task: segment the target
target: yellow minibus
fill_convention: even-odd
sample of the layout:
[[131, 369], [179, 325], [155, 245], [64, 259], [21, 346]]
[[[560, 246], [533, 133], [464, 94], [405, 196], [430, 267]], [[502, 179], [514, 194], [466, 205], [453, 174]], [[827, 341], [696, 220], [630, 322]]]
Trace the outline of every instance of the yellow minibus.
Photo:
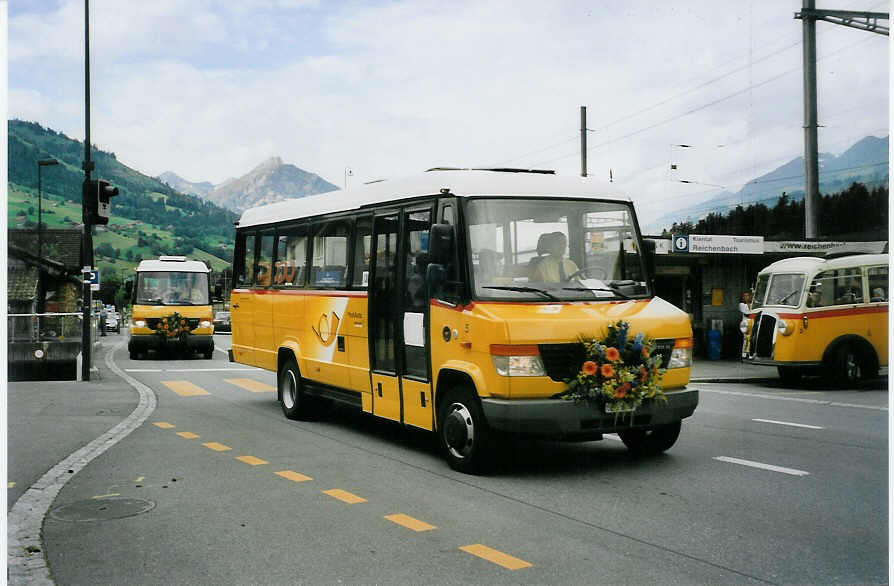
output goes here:
[[212, 313], [209, 285], [210, 268], [203, 261], [189, 260], [184, 256], [161, 256], [156, 260], [142, 260], [136, 268], [136, 280], [126, 282], [126, 293], [131, 299], [132, 306], [128, 345], [130, 359], [136, 359], [150, 350], [172, 352], [183, 356], [198, 352], [208, 359], [212, 359], [214, 350]]
[[[477, 471], [490, 461], [493, 431], [566, 439], [601, 439], [603, 433], [617, 433], [632, 452], [647, 454], [668, 450], [678, 438], [682, 420], [695, 412], [699, 392], [688, 388], [692, 350], [692, 331], [687, 313], [654, 296], [649, 263], [631, 200], [618, 195], [616, 184], [601, 184], [585, 178], [561, 178], [550, 172], [511, 169], [469, 170], [437, 168], [404, 180], [375, 182], [351, 190], [284, 201], [246, 210], [237, 223], [233, 289], [230, 297], [233, 360], [277, 373], [277, 396], [286, 418], [312, 418], [323, 401], [337, 401], [400, 424], [436, 432], [447, 463], [461, 472]], [[597, 368], [581, 339], [602, 337], [613, 331], [618, 346], [642, 353], [660, 376], [661, 394], [633, 403], [568, 397], [567, 390]], [[650, 376], [645, 367], [610, 388], [618, 398]], [[603, 370], [622, 372], [625, 359], [606, 350]]]
[[742, 357], [750, 363], [777, 366], [780, 378], [789, 383], [797, 382], [803, 374], [818, 371], [837, 384], [843, 386], [852, 385], [863, 379], [875, 377], [880, 367], [888, 364], [888, 254], [861, 254], [835, 258], [799, 257], [776, 261], [758, 273], [751, 308], [742, 308], [747, 315], [740, 327], [745, 335]]

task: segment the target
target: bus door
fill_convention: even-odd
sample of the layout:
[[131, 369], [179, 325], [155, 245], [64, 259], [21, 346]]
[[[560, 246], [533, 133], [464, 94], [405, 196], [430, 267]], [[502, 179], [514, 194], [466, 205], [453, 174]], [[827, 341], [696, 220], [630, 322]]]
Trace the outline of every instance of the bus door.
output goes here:
[[433, 428], [433, 411], [429, 373], [427, 341], [428, 301], [424, 284], [425, 267], [427, 263], [428, 233], [431, 223], [431, 209], [417, 209], [377, 216], [374, 220], [374, 244], [372, 270], [369, 293], [371, 377], [372, 387], [372, 410], [375, 415], [429, 430]]
[[232, 331], [231, 345], [235, 362], [247, 364], [254, 364], [254, 354], [255, 339], [251, 289], [255, 270], [256, 238], [255, 234], [237, 236], [236, 251], [235, 259], [242, 258], [242, 265], [236, 268], [234, 288], [231, 293], [230, 304]]

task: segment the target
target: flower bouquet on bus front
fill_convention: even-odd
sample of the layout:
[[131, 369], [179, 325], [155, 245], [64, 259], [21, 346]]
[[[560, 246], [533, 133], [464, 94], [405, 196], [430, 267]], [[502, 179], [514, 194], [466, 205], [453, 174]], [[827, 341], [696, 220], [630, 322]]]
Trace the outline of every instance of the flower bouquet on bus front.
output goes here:
[[662, 358], [660, 354], [652, 355], [654, 340], [640, 332], [631, 337], [628, 322], [619, 321], [608, 326], [606, 334], [601, 338], [581, 335], [580, 342], [583, 348], [584, 360], [576, 376], [567, 381], [568, 387], [559, 397], [577, 402], [586, 401], [603, 406], [606, 413], [619, 413], [632, 412], [646, 400], [666, 400], [658, 380], [665, 370], [659, 368]]
[[181, 317], [179, 313], [175, 312], [173, 314], [162, 318], [158, 326], [158, 332], [167, 338], [174, 338], [179, 337], [182, 332], [190, 332], [186, 318]]

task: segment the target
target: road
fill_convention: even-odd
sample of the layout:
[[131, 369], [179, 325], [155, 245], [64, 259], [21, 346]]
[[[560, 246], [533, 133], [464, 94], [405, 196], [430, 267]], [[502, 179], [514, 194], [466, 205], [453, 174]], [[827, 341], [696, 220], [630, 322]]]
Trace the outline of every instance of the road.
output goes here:
[[[158, 403], [144, 423], [65, 483], [42, 527], [47, 558], [56, 584], [274, 584], [297, 583], [564, 584], [674, 583], [691, 584], [886, 583], [888, 579], [887, 436], [887, 381], [839, 392], [807, 385], [793, 391], [768, 384], [700, 384], [701, 404], [668, 454], [644, 460], [631, 459], [616, 436], [590, 443], [518, 442], [504, 446], [504, 457], [489, 476], [467, 476], [452, 471], [437, 453], [433, 437], [339, 408], [312, 423], [285, 420], [275, 399], [273, 373], [229, 363], [221, 350], [210, 360], [130, 360], [121, 345], [112, 356], [117, 369], [153, 390]], [[229, 336], [216, 336], [217, 349], [229, 348]]]

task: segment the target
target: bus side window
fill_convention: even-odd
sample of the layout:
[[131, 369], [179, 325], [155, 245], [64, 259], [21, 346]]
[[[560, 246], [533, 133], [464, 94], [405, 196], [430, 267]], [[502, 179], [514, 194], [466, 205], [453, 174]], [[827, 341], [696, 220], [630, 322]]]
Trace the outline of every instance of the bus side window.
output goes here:
[[355, 228], [353, 260], [353, 269], [352, 286], [356, 288], [366, 288], [368, 285], [370, 259], [372, 242], [371, 238], [372, 230], [372, 217], [361, 217], [356, 220]]
[[271, 284], [273, 256], [274, 248], [274, 234], [262, 234], [259, 249], [259, 258], [257, 268], [257, 274], [255, 280], [255, 284], [259, 286], [265, 287]]
[[888, 287], [888, 266], [878, 266], [867, 268], [868, 285], [870, 293], [870, 302], [884, 302], [888, 301], [888, 297], [887, 293]]
[[344, 287], [346, 283], [348, 238], [350, 233], [350, 224], [343, 220], [339, 220], [326, 223], [319, 226], [313, 239], [312, 252], [311, 286], [327, 288], [338, 287]]
[[275, 278], [274, 285], [282, 287], [299, 287], [304, 285], [306, 276], [307, 254], [306, 244], [307, 246], [306, 228], [301, 226], [282, 229], [278, 237]]
[[237, 253], [234, 265], [237, 270], [235, 285], [237, 287], [247, 287], [251, 285], [254, 272], [255, 262], [255, 234], [243, 235], [239, 236], [242, 243], [241, 247], [237, 242]]

